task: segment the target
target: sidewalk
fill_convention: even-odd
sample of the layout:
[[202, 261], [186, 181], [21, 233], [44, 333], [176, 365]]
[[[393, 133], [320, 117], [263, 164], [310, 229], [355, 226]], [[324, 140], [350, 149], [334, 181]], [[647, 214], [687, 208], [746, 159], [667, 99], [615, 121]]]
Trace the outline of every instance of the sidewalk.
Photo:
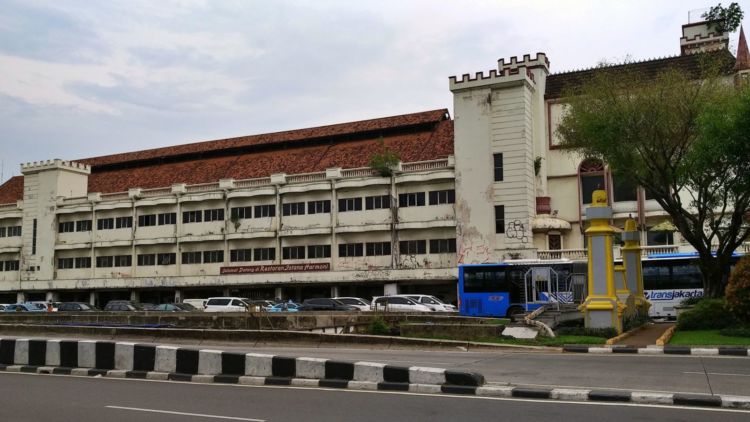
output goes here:
[[641, 348], [656, 344], [656, 340], [667, 330], [675, 324], [673, 323], [649, 323], [649, 324], [632, 335], [615, 343], [618, 345], [626, 345]]

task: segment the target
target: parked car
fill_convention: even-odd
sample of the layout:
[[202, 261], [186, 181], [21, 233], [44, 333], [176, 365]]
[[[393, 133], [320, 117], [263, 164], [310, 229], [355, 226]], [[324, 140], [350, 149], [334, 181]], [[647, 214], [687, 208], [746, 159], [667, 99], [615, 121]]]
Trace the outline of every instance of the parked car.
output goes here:
[[10, 304], [5, 306], [4, 312], [47, 312], [46, 306], [45, 308], [36, 304], [30, 303], [18, 303], [16, 304]]
[[169, 303], [156, 305], [153, 308], [149, 309], [150, 311], [171, 312], [191, 312], [198, 311], [196, 308], [189, 304], [183, 303]]
[[358, 311], [358, 308], [343, 303], [337, 300], [330, 298], [314, 298], [304, 300], [303, 304], [297, 309], [300, 311]]
[[258, 307], [263, 311], [267, 311], [276, 304], [273, 301], [269, 300], [250, 300], [246, 299], [245, 302], [249, 305], [250, 305], [252, 311], [253, 306], [254, 307]]
[[416, 295], [409, 294], [405, 295], [401, 295], [409, 298], [420, 304], [424, 305], [430, 308], [434, 311], [449, 312], [455, 312], [457, 311], [456, 307], [450, 304], [446, 304], [436, 297], [429, 295]]
[[357, 297], [336, 297], [332, 298], [347, 305], [353, 306], [362, 311], [371, 311], [371, 302], [365, 299]]
[[95, 307], [88, 303], [82, 302], [63, 302], [58, 305], [58, 312], [85, 312], [98, 311]]
[[249, 306], [244, 298], [236, 297], [212, 297], [207, 299], [204, 312], [246, 312]]
[[0, 311], [4, 311], [6, 304], [0, 304]]
[[393, 296], [388, 296], [374, 297], [372, 303], [372, 310], [377, 311], [400, 312], [432, 312], [432, 309], [413, 300], [404, 296], [391, 295]]
[[140, 303], [132, 301], [122, 300], [114, 300], [108, 302], [106, 306], [104, 307], [104, 311], [132, 312], [133, 311], [143, 311], [144, 309]]
[[25, 303], [30, 303], [35, 305], [41, 308], [42, 307], [47, 311], [53, 312], [57, 312], [60, 302], [56, 302], [34, 301], [30, 301], [32, 302], [27, 302]]
[[300, 305], [293, 302], [284, 302], [273, 305], [269, 308], [267, 312], [298, 312]]
[[192, 306], [197, 310], [203, 310], [207, 301], [207, 299], [183, 299], [182, 303], [184, 304], [188, 304]]

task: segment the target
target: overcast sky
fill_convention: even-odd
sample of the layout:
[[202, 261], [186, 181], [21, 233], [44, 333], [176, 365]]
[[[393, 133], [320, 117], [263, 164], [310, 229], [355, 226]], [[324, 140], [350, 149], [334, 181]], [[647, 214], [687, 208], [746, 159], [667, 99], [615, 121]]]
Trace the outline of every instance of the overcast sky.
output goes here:
[[[644, 59], [678, 54], [681, 25], [688, 22], [688, 11], [710, 7], [717, 0], [635, 1], [436, 1], [221, 1], [217, 0], [79, 1], [0, 0], [0, 159], [4, 167], [2, 181], [19, 173], [19, 163], [56, 158], [75, 159], [175, 144], [292, 129], [443, 108], [452, 109], [452, 98], [448, 88], [448, 76], [492, 69], [499, 58], [541, 51], [548, 54], [553, 73], [593, 66], [603, 60]], [[736, 51], [737, 32], [730, 39], [730, 50]], [[750, 14], [750, 0], [738, 2]]]

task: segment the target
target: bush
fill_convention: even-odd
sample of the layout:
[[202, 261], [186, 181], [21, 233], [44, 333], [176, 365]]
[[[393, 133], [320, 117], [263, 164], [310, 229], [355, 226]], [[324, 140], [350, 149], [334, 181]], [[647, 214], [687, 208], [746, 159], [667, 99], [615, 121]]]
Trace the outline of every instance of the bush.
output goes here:
[[650, 321], [650, 318], [646, 315], [638, 315], [631, 318], [627, 318], [623, 320], [623, 332], [626, 332], [638, 327], [640, 327]]
[[727, 311], [725, 301], [721, 299], [703, 299], [695, 307], [683, 313], [678, 316], [677, 327], [680, 330], [713, 330], [726, 328], [737, 324], [736, 319]]
[[697, 297], [690, 297], [685, 299], [680, 302], [679, 306], [691, 306], [696, 305], [703, 299], [702, 295]]
[[743, 257], [735, 266], [731, 272], [725, 293], [727, 308], [736, 319], [745, 323], [750, 323], [750, 257]]
[[380, 317], [376, 317], [370, 322], [369, 327], [369, 333], [375, 335], [391, 335], [391, 327], [384, 319]]
[[583, 336], [596, 337], [600, 337], [608, 339], [614, 337], [618, 335], [616, 329], [612, 328], [596, 328], [574, 327], [561, 327], [556, 330], [557, 335]]

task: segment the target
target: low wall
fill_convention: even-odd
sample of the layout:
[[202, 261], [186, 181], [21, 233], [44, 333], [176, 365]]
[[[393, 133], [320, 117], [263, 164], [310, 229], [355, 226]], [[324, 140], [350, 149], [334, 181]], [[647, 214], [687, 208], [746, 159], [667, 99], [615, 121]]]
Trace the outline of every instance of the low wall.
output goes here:
[[476, 324], [450, 324], [428, 323], [401, 323], [400, 328], [401, 336], [409, 337], [446, 338], [458, 340], [474, 340], [498, 338], [506, 327], [502, 325]]
[[392, 313], [308, 312], [274, 314], [276, 313], [200, 313], [128, 312], [100, 312], [78, 313], [57, 312], [47, 313], [0, 313], [0, 324], [83, 325], [113, 326], [163, 327], [205, 329], [258, 330], [311, 330], [329, 327], [348, 327], [367, 326], [375, 318], [384, 318], [389, 324], [397, 326], [404, 322], [420, 322], [481, 323], [483, 319], [436, 313], [422, 314]]

